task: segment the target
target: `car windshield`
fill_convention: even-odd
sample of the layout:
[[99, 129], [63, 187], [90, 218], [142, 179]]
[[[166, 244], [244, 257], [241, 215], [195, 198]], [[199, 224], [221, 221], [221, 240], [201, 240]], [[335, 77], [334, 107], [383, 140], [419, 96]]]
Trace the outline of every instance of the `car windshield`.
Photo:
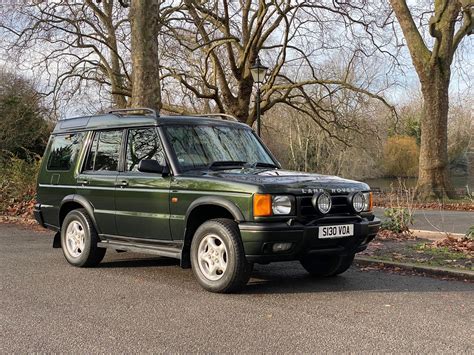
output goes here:
[[191, 125], [165, 126], [165, 131], [168, 139], [176, 155], [181, 171], [206, 168], [224, 163], [222, 165], [228, 167], [232, 166], [231, 162], [235, 162], [236, 166], [245, 164], [249, 164], [255, 166], [261, 165], [274, 166], [274, 162], [262, 145], [254, 135], [251, 130], [242, 128], [216, 125], [217, 126]]

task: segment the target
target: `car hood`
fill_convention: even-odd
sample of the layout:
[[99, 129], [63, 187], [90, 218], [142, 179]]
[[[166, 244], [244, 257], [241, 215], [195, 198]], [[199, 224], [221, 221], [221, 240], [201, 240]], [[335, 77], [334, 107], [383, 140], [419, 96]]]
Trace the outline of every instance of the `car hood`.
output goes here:
[[356, 191], [366, 191], [370, 190], [369, 186], [364, 183], [333, 176], [277, 169], [242, 168], [238, 169], [211, 171], [202, 172], [207, 177], [222, 179], [228, 181], [255, 185], [259, 185], [264, 192], [274, 193], [311, 194], [320, 191], [326, 191], [330, 193], [348, 193]]

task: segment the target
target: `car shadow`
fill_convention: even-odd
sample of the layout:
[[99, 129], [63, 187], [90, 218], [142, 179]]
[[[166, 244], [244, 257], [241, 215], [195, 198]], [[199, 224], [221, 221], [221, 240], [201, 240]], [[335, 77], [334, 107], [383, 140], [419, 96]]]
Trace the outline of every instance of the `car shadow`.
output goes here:
[[[313, 278], [302, 268], [298, 262], [286, 262], [284, 263], [274, 263], [267, 265], [255, 265], [250, 281], [240, 293], [249, 295], [256, 294], [283, 294], [339, 292], [385, 292], [389, 293], [430, 292], [474, 292], [474, 284], [452, 281], [444, 281], [438, 278], [397, 274], [384, 271], [366, 271], [354, 265], [345, 273], [336, 277], [328, 278]], [[129, 253], [110, 254], [98, 267], [108, 269], [123, 268], [144, 268], [169, 278], [184, 277], [189, 281], [193, 280], [192, 270], [186, 270], [182, 273], [171, 272], [170, 267], [173, 271], [180, 270], [179, 260], [162, 257], [152, 257], [145, 255]], [[155, 278], [151, 271], [149, 277]]]
[[334, 277], [326, 278], [315, 278], [306, 273], [298, 263], [289, 263], [291, 270], [285, 270], [279, 265], [260, 265], [254, 270], [250, 282], [242, 292], [246, 294], [301, 293], [344, 292], [384, 292], [391, 293], [430, 292], [461, 292], [465, 291], [470, 293], [474, 292], [474, 284], [460, 281], [447, 281], [440, 278], [417, 275], [406, 275], [380, 270], [373, 270], [367, 271], [353, 265], [346, 273]]

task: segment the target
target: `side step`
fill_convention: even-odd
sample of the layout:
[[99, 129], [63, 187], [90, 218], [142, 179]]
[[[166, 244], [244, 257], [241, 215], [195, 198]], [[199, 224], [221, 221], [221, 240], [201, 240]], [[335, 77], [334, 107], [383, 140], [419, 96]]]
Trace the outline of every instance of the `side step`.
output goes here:
[[108, 248], [127, 251], [140, 253], [149, 254], [178, 259], [181, 259], [181, 249], [177, 249], [177, 248], [138, 243], [134, 243], [119, 241], [104, 240], [96, 244], [99, 247], [104, 248]]

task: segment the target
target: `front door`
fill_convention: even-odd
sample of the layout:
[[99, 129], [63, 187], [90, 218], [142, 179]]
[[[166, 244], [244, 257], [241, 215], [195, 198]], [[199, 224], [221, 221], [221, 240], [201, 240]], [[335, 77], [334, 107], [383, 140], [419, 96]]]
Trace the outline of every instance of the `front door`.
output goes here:
[[122, 236], [163, 240], [171, 240], [169, 221], [169, 198], [170, 176], [164, 177], [160, 174], [138, 172], [138, 163], [144, 159], [156, 159], [160, 164], [165, 165], [165, 157], [162, 145], [156, 127], [129, 129], [126, 147], [124, 168], [117, 176], [116, 203], [116, 222], [118, 235]]
[[99, 131], [95, 132], [81, 173], [77, 177], [77, 194], [84, 196], [92, 205], [94, 209], [94, 214], [100, 233], [113, 235], [117, 233], [115, 221], [115, 185], [119, 168], [120, 154], [122, 143], [123, 130], [111, 130], [109, 131]]

